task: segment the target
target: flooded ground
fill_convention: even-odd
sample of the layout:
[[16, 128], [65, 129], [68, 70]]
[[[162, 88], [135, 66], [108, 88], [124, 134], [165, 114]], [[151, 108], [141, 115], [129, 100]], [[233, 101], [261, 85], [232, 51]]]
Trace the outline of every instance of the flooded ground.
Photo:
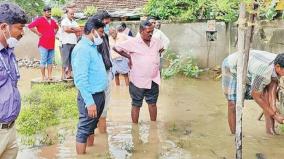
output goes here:
[[[140, 113], [140, 121], [138, 125], [132, 125], [130, 117], [130, 100], [127, 87], [123, 85], [118, 87], [113, 85], [112, 90], [111, 106], [108, 115], [108, 134], [102, 134], [96, 133], [95, 145], [87, 149], [87, 154], [83, 156], [77, 156], [75, 150], [75, 131], [66, 134], [61, 143], [50, 146], [38, 147], [27, 149], [23, 149], [19, 152], [18, 159], [52, 159], [56, 158], [61, 159], [65, 158], [94, 159], [152, 159], [230, 159], [235, 158], [234, 141], [234, 136], [230, 135], [227, 123], [227, 110], [225, 100], [222, 93], [220, 82], [206, 79], [190, 80], [179, 78], [162, 81], [158, 105], [158, 122], [150, 122], [147, 106], [144, 104]], [[247, 102], [244, 110], [243, 127], [244, 134], [243, 153], [243, 157], [250, 159], [256, 158], [256, 153], [262, 153], [268, 159], [281, 159], [284, 155], [284, 134], [277, 136], [270, 136], [265, 134], [264, 125], [264, 121], [258, 121], [257, 118], [261, 110], [254, 102]], [[27, 93], [30, 87], [29, 83], [30, 79], [39, 76], [39, 70], [30, 70], [22, 69], [22, 80], [19, 84], [22, 93]]]

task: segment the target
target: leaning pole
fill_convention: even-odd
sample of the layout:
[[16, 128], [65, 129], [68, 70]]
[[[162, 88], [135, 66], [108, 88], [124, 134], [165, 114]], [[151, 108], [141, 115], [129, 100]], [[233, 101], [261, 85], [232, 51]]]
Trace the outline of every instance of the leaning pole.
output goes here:
[[250, 46], [252, 41], [254, 26], [255, 25], [256, 11], [258, 7], [258, 5], [255, 1], [252, 6], [252, 10], [247, 19], [246, 14], [246, 4], [242, 1], [240, 5], [240, 10], [238, 22], [238, 53], [237, 74], [237, 90], [236, 111], [236, 132], [235, 136], [236, 154], [236, 159], [242, 159], [242, 117], [244, 102], [244, 92], [246, 85], [246, 79], [248, 63]]

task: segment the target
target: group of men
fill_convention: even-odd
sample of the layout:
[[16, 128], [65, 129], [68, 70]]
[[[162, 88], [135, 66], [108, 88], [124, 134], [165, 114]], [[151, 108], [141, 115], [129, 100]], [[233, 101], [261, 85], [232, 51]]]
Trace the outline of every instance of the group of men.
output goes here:
[[164, 49], [163, 42], [157, 38], [152, 38], [155, 26], [149, 20], [141, 22], [139, 30], [139, 36], [123, 40], [117, 43], [112, 44], [112, 48], [110, 48], [108, 32], [110, 32], [112, 41], [118, 40], [113, 29], [107, 30], [106, 26], [110, 21], [108, 12], [101, 12], [88, 19], [84, 29], [84, 35], [72, 52], [72, 66], [74, 77], [74, 82], [79, 91], [78, 97], [79, 117], [78, 131], [76, 137], [77, 142], [76, 146], [78, 155], [86, 152], [86, 147], [92, 145], [94, 140], [94, 131], [98, 125], [100, 132], [106, 132], [106, 116], [108, 104], [110, 100], [110, 91], [111, 81], [114, 75], [112, 69], [113, 65], [109, 49], [112, 49], [128, 61], [129, 69], [129, 91], [132, 101], [132, 106], [131, 115], [133, 123], [138, 123], [140, 107], [141, 107], [145, 97], [149, 109], [151, 121], [156, 121], [157, 115], [157, 102], [159, 93], [160, 75], [160, 55]]
[[[129, 92], [131, 97], [132, 103], [131, 115], [133, 123], [138, 123], [140, 109], [143, 103], [144, 97], [147, 102], [151, 121], [156, 121], [157, 117], [157, 102], [159, 94], [160, 76], [160, 58], [161, 54], [167, 46], [169, 42], [161, 40], [162, 35], [159, 30], [155, 29], [155, 19], [150, 18], [140, 23], [139, 34], [134, 38], [128, 38], [117, 43], [115, 41], [110, 47], [109, 38], [109, 33], [113, 41], [117, 40], [114, 31], [108, 27], [111, 18], [107, 11], [103, 11], [98, 13], [87, 20], [84, 29], [84, 34], [78, 43], [76, 35], [79, 30], [78, 25], [72, 20], [73, 11], [68, 9], [67, 16], [68, 19], [62, 21], [62, 28], [66, 33], [63, 40], [62, 53], [69, 52], [61, 58], [66, 59], [71, 56], [71, 63], [66, 60], [63, 66], [63, 70], [64, 76], [70, 76], [71, 67], [72, 68], [75, 84], [78, 89], [78, 96], [77, 100], [79, 113], [79, 120], [76, 138], [76, 149], [78, 154], [85, 154], [87, 146], [93, 145], [94, 139], [94, 131], [98, 126], [101, 132], [106, 132], [106, 122], [107, 108], [110, 97], [110, 87], [113, 76], [112, 68], [113, 64], [110, 52], [112, 50], [120, 55], [127, 60], [129, 67]], [[15, 4], [5, 2], [0, 4], [0, 115], [0, 158], [16, 158], [18, 149], [16, 138], [16, 130], [14, 124], [17, 117], [20, 111], [21, 101], [17, 83], [20, 77], [15, 56], [13, 52], [17, 42], [21, 39], [24, 34], [24, 28], [27, 21], [27, 16], [23, 10]], [[284, 120], [284, 116], [279, 113], [276, 107], [276, 96], [279, 77], [284, 76], [284, 54], [274, 54], [267, 52], [256, 50], [251, 50], [248, 64], [247, 85], [247, 90], [245, 94], [245, 99], [254, 99], [260, 106], [264, 112], [266, 123], [266, 132], [270, 134], [276, 134], [274, 127], [274, 120], [282, 124]], [[54, 55], [54, 47], [55, 33], [59, 27], [50, 17], [50, 8], [46, 7], [44, 10], [44, 16], [37, 19], [27, 26], [40, 37], [39, 48], [41, 55], [42, 76], [43, 80], [46, 78], [45, 73], [46, 66], [48, 73], [47, 78], [51, 80], [52, 64], [52, 59]], [[222, 83], [228, 102], [228, 120], [231, 132], [235, 134], [235, 117], [236, 91], [237, 53], [233, 53], [224, 60], [222, 67], [223, 78]], [[155, 34], [156, 31], [161, 34]]]
[[[110, 98], [110, 88], [113, 77], [113, 64], [110, 52], [114, 50], [128, 61], [129, 69], [129, 89], [132, 100], [132, 109], [131, 114], [133, 123], [138, 123], [140, 109], [144, 98], [148, 104], [151, 121], [156, 121], [157, 115], [157, 108], [156, 104], [158, 99], [160, 79], [160, 56], [164, 49], [163, 40], [152, 38], [155, 26], [153, 21], [147, 20], [142, 22], [139, 29], [139, 35], [114, 44], [110, 48], [109, 37], [110, 28], [109, 30], [110, 17], [109, 13], [105, 11], [99, 12], [87, 20], [84, 29], [84, 34], [78, 42], [76, 34], [80, 31], [77, 24], [73, 20], [74, 10], [67, 10], [67, 17], [61, 22], [61, 29], [66, 33], [61, 40], [62, 44], [63, 75], [67, 77], [71, 76], [71, 67], [75, 85], [78, 90], [78, 96], [77, 100], [79, 113], [79, 120], [76, 138], [76, 149], [78, 154], [85, 154], [87, 145], [93, 145], [94, 137], [94, 131], [98, 125], [100, 132], [106, 132], [106, 121], [107, 109]], [[4, 2], [0, 4], [0, 27], [1, 31], [0, 38], [0, 90], [1, 94], [0, 103], [0, 130], [1, 134], [0, 143], [0, 158], [16, 158], [18, 150], [16, 139], [16, 130], [14, 124], [17, 117], [20, 111], [21, 101], [17, 83], [20, 77], [15, 56], [13, 52], [16, 44], [24, 34], [24, 28], [28, 18], [25, 12], [18, 6], [12, 3]], [[54, 55], [55, 35], [59, 28], [57, 24], [51, 17], [51, 11], [50, 7], [45, 7], [43, 16], [38, 18], [29, 24], [28, 26], [33, 32], [39, 36], [39, 43], [38, 45], [41, 56], [41, 64], [42, 80], [52, 80], [52, 67]], [[126, 25], [121, 25], [121, 32], [125, 31]], [[117, 40], [115, 36], [111, 35], [112, 40]], [[48, 73], [45, 75], [46, 67]], [[64, 59], [71, 59], [70, 61]]]
[[[51, 16], [51, 7], [47, 6], [43, 10], [43, 16], [37, 18], [31, 23], [28, 26], [31, 30], [33, 32], [39, 37], [39, 41], [38, 46], [40, 54], [40, 61], [41, 77], [42, 81], [49, 81], [53, 80], [52, 75], [52, 71], [54, 59], [55, 49], [55, 44], [56, 34], [61, 44], [59, 45], [61, 55], [62, 69], [62, 73], [61, 80], [68, 79], [72, 79], [72, 73], [71, 75], [72, 70], [71, 65], [71, 54], [73, 49], [77, 43], [79, 36], [81, 32], [81, 29], [77, 23], [74, 18], [75, 10], [71, 8], [66, 8], [66, 13], [64, 18], [61, 22], [61, 27], [59, 27], [57, 23]], [[45, 71], [47, 67], [47, 77]]]

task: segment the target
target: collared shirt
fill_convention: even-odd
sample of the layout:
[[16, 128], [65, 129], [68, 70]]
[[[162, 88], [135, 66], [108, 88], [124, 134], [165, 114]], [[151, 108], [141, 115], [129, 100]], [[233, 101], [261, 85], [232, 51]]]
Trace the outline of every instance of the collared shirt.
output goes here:
[[75, 47], [72, 52], [72, 66], [74, 77], [74, 82], [81, 94], [87, 107], [95, 103], [93, 99], [92, 94], [93, 94], [104, 91], [107, 85], [107, 80], [108, 82], [106, 70], [103, 62], [102, 55], [97, 51], [97, 47], [94, 45], [92, 41], [85, 37], [82, 37], [82, 38]]
[[2, 60], [0, 60], [0, 123], [9, 123], [13, 121], [18, 117], [20, 110], [21, 104], [21, 100], [19, 91], [17, 87], [17, 82], [19, 78], [17, 74], [17, 70], [18, 70], [15, 60], [16, 60], [15, 56], [13, 52], [14, 50], [10, 48], [4, 48], [2, 44], [0, 42], [0, 54], [1, 54], [6, 65], [10, 71], [10, 75], [13, 77], [10, 77], [5, 68], [3, 62], [2, 64]]
[[122, 56], [117, 53], [112, 49], [115, 45], [127, 40], [128, 40], [128, 36], [122, 33], [117, 33], [117, 36], [115, 40], [111, 35], [109, 39], [109, 40], [111, 51], [111, 55], [112, 59], [119, 57], [120, 57]]
[[75, 20], [71, 20], [67, 17], [63, 19], [61, 23], [62, 31], [63, 29], [61, 36], [62, 45], [63, 44], [77, 44], [77, 37], [75, 33], [68, 33], [64, 31], [64, 27], [75, 27], [73, 28], [79, 27], [79, 26]]
[[152, 81], [160, 85], [160, 74], [159, 70], [160, 62], [160, 55], [159, 50], [163, 48], [163, 46], [162, 42], [152, 37], [151, 41], [149, 46], [143, 41], [141, 37], [135, 37], [137, 38], [132, 38], [128, 40], [116, 45], [116, 47], [118, 51], [122, 51], [122, 50], [130, 54], [132, 62], [132, 67], [130, 71], [130, 80], [136, 87], [150, 89]]
[[[154, 28], [153, 37], [159, 40], [163, 43], [164, 49], [168, 49], [169, 43], [170, 45], [170, 41], [169, 39], [161, 30]], [[136, 36], [137, 37], [141, 36], [140, 35], [139, 31]]]
[[54, 49], [55, 45], [55, 38], [56, 30], [58, 29], [58, 25], [56, 23], [53, 19], [50, 19], [50, 23], [45, 17], [40, 17], [28, 25], [28, 29], [29, 27], [30, 29], [36, 27], [39, 33], [43, 34], [42, 35], [39, 40], [39, 41], [38, 45], [43, 47], [47, 49]]
[[[265, 51], [255, 50], [251, 50], [250, 52], [248, 66], [247, 80], [247, 84], [251, 86], [252, 90], [259, 91], [257, 92], [262, 92], [266, 86], [270, 84], [272, 78], [278, 77], [277, 76], [276, 72], [275, 74], [274, 65], [274, 59], [276, 58], [277, 54], [270, 53]], [[235, 78], [236, 78], [237, 72], [237, 62], [238, 60], [237, 53], [234, 53], [228, 56], [228, 63], [230, 70], [230, 71]]]

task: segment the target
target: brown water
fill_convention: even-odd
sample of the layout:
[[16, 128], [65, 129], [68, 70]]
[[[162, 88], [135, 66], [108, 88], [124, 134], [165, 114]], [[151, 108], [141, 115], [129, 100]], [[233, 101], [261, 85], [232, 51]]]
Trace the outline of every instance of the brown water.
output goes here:
[[[110, 158], [119, 159], [155, 159], [159, 158], [164, 159], [231, 159], [235, 157], [234, 136], [230, 135], [227, 124], [226, 103], [224, 99], [219, 81], [215, 81], [202, 79], [198, 80], [188, 80], [180, 78], [164, 81], [161, 86], [158, 107], [158, 122], [149, 122], [149, 116], [147, 106], [144, 104], [140, 113], [140, 123], [132, 126], [130, 116], [130, 100], [127, 87], [123, 86], [118, 87], [114, 86], [112, 88], [111, 106], [108, 114], [108, 134], [102, 134], [96, 133], [95, 145], [87, 149], [87, 154], [83, 156], [77, 156], [75, 150], [75, 139], [74, 132], [70, 135], [66, 135], [62, 143], [44, 147], [20, 150], [18, 159], [26, 159], [39, 158], [50, 159], [57, 158], [61, 159], [66, 158], [70, 158], [95, 159], [99, 158], [106, 159]], [[261, 110], [254, 102], [247, 102], [244, 109], [243, 126], [244, 141], [243, 146], [243, 157], [250, 159], [256, 158], [256, 153], [262, 153], [268, 159], [279, 159], [284, 158], [284, 135], [274, 136], [270, 136], [265, 134], [263, 121], [258, 121], [257, 118]], [[37, 76], [38, 72], [27, 70], [22, 70], [22, 77], [23, 81], [20, 82], [21, 91], [28, 92], [29, 88], [29, 78]]]

